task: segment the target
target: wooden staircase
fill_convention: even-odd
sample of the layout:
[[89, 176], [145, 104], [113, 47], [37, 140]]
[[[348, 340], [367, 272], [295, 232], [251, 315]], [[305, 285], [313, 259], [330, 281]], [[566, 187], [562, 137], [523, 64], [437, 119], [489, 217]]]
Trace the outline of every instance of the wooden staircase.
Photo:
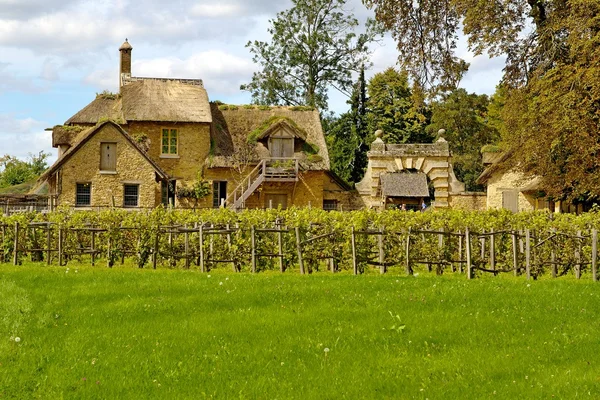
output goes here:
[[261, 161], [242, 181], [226, 199], [226, 205], [236, 210], [245, 209], [245, 202], [252, 194], [257, 189], [265, 182], [294, 182], [298, 181], [299, 164], [297, 159], [289, 158], [268, 158]]

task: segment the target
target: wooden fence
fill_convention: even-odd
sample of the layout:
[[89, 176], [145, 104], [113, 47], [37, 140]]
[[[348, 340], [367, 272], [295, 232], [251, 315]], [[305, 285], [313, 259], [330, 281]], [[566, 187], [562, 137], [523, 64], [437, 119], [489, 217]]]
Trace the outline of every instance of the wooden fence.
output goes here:
[[234, 271], [248, 270], [254, 273], [267, 269], [285, 271], [296, 267], [302, 275], [322, 268], [334, 272], [347, 268], [355, 274], [363, 273], [366, 268], [376, 268], [382, 273], [397, 267], [409, 275], [414, 273], [416, 268], [426, 268], [439, 274], [446, 272], [464, 273], [469, 280], [479, 273], [524, 275], [528, 280], [547, 273], [556, 278], [571, 273], [578, 279], [586, 272], [590, 273], [592, 280], [597, 281], [597, 230], [568, 234], [555, 231], [541, 232], [507, 230], [486, 232], [430, 230], [412, 230], [390, 231], [383, 228], [336, 230], [312, 223], [308, 228], [290, 227], [279, 221], [270, 226], [246, 227], [197, 223], [192, 226], [157, 226], [152, 229], [120, 226], [104, 227], [90, 225], [74, 228], [68, 228], [49, 223], [30, 223], [26, 225], [0, 225], [0, 263], [20, 264], [25, 259], [64, 266], [73, 259], [95, 265], [102, 260], [109, 267], [132, 257], [140, 268], [147, 265], [189, 268], [193, 265], [204, 273], [220, 265], [228, 265]]

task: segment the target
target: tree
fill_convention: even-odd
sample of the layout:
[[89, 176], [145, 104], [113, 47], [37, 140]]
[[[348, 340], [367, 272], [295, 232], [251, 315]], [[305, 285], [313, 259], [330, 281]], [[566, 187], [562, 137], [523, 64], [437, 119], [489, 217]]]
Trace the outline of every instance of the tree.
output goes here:
[[506, 164], [541, 180], [540, 187], [554, 199], [597, 200], [600, 196], [600, 74], [597, 66], [600, 62], [600, 2], [585, 0], [512, 0], [500, 1], [454, 0], [435, 1], [425, 0], [364, 0], [365, 4], [375, 8], [376, 17], [396, 38], [405, 63], [416, 78], [425, 76], [430, 87], [450, 82], [446, 77], [456, 76], [458, 62], [454, 50], [458, 27], [462, 24], [471, 49], [477, 54], [506, 55], [507, 59], [503, 82], [506, 92], [506, 100], [501, 114], [505, 128], [502, 139], [504, 149], [511, 155]]
[[[505, 78], [513, 84], [526, 83], [537, 71], [550, 69], [554, 62], [565, 57], [568, 32], [561, 30], [557, 24], [569, 13], [574, 1], [562, 0], [517, 0], [495, 1], [465, 0], [362, 0], [366, 6], [375, 10], [377, 20], [383, 24], [384, 28], [390, 31], [397, 42], [401, 57], [400, 61], [417, 81], [428, 87], [437, 87], [446, 90], [455, 88], [469, 65], [455, 55], [458, 31], [461, 26], [468, 39], [469, 47], [477, 55], [487, 52], [491, 56], [506, 55]], [[576, 0], [581, 4], [586, 0]]]
[[383, 72], [376, 74], [369, 82], [367, 108], [368, 131], [371, 135], [380, 128], [384, 133], [384, 140], [388, 143], [424, 143], [431, 142], [432, 137], [425, 132], [425, 127], [428, 122], [427, 110], [424, 101], [419, 95], [419, 90], [417, 89], [414, 96], [409, 84], [407, 71], [399, 72], [393, 68], [389, 68]]
[[443, 99], [432, 104], [432, 119], [427, 131], [434, 136], [441, 128], [445, 130], [445, 138], [453, 155], [453, 166], [458, 179], [464, 182], [467, 190], [475, 191], [484, 189], [475, 182], [483, 170], [482, 159], [480, 149], [487, 144], [496, 143], [499, 139], [498, 131], [493, 127], [489, 126], [488, 115], [489, 98], [485, 95], [469, 94], [465, 89], [458, 89], [443, 97]]
[[347, 94], [352, 90], [352, 74], [368, 63], [368, 45], [376, 36], [376, 30], [371, 22], [367, 24], [367, 32], [363, 34], [355, 34], [359, 24], [356, 18], [342, 9], [347, 0], [292, 0], [293, 7], [277, 14], [276, 19], [270, 21], [271, 27], [267, 30], [271, 35], [271, 42], [253, 41], [246, 45], [253, 55], [253, 61], [261, 66], [262, 71], [254, 73], [252, 82], [241, 86], [241, 90], [250, 91], [255, 103], [274, 105], [305, 105], [327, 110], [327, 92], [330, 86]]
[[30, 153], [28, 161], [23, 161], [13, 156], [7, 155], [0, 157], [0, 188], [2, 188], [16, 185], [35, 179], [41, 175], [47, 167], [47, 158], [51, 155], [42, 151], [35, 155]]
[[367, 165], [367, 152], [370, 146], [367, 142], [369, 135], [366, 114], [367, 111], [366, 106], [367, 101], [365, 73], [363, 67], [360, 72], [358, 80], [355, 85], [351, 96], [347, 103], [350, 105], [350, 110], [324, 126], [327, 127], [326, 132], [331, 162], [333, 171], [348, 182], [359, 182], [362, 178]]

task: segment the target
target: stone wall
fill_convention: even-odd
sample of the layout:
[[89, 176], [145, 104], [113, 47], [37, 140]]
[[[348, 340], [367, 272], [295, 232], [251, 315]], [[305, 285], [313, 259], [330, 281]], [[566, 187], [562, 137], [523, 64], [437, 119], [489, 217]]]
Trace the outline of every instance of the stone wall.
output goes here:
[[[123, 185], [128, 183], [139, 184], [139, 207], [153, 207], [157, 205], [156, 198], [160, 199], [160, 184], [155, 182], [155, 171], [151, 164], [132, 146], [114, 126], [107, 124], [98, 131], [75, 153], [70, 157], [60, 169], [58, 186], [59, 194], [59, 204], [75, 206], [76, 184], [91, 182], [91, 207], [106, 207], [114, 205], [118, 207], [123, 206]], [[117, 144], [116, 151], [116, 172], [100, 172], [100, 146], [102, 142], [112, 142]]]
[[464, 192], [456, 194], [451, 193], [449, 197], [449, 208], [454, 209], [473, 211], [486, 210], [487, 196], [485, 192]]
[[356, 185], [357, 189], [368, 208], [384, 208], [385, 199], [381, 195], [381, 187], [380, 178], [382, 174], [400, 172], [404, 170], [415, 170], [425, 173], [434, 186], [435, 208], [448, 208], [450, 193], [464, 192], [464, 184], [457, 180], [453, 172], [448, 144], [444, 139], [440, 139], [434, 144], [396, 144], [388, 145], [378, 138], [371, 144], [371, 149], [368, 153], [368, 165], [363, 180]]
[[[193, 185], [204, 166], [205, 160], [209, 156], [210, 146], [210, 124], [190, 123], [168, 123], [146, 122], [131, 122], [126, 128], [127, 132], [136, 140], [141, 140], [142, 144], [148, 146], [147, 153], [167, 174], [177, 181], [176, 187]], [[178, 129], [178, 155], [161, 155], [162, 128]], [[175, 206], [192, 206], [183, 200], [180, 205], [177, 198]]]
[[518, 192], [518, 211], [527, 211], [534, 210], [536, 205], [536, 199], [521, 192], [520, 189], [532, 183], [535, 178], [525, 178], [523, 174], [515, 171], [500, 171], [493, 174], [489, 179], [487, 183], [487, 209], [499, 209], [503, 208], [503, 192], [510, 191]]

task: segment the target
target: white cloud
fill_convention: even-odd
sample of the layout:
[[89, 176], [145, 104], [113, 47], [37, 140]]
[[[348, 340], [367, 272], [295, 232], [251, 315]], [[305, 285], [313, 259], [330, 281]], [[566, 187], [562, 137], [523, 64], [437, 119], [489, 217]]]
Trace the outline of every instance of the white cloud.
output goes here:
[[26, 159], [29, 154], [36, 154], [40, 151], [51, 152], [54, 156], [55, 152], [51, 150], [51, 134], [44, 131], [44, 127], [48, 124], [45, 122], [36, 120], [32, 118], [17, 118], [14, 114], [0, 113], [0, 155], [9, 154], [17, 157], [21, 159]]
[[228, 3], [216, 4], [212, 3], [210, 4], [196, 4], [192, 6], [191, 10], [191, 15], [198, 17], [206, 17], [211, 18], [228, 17], [235, 16], [239, 15], [243, 8], [238, 4], [234, 4]]

